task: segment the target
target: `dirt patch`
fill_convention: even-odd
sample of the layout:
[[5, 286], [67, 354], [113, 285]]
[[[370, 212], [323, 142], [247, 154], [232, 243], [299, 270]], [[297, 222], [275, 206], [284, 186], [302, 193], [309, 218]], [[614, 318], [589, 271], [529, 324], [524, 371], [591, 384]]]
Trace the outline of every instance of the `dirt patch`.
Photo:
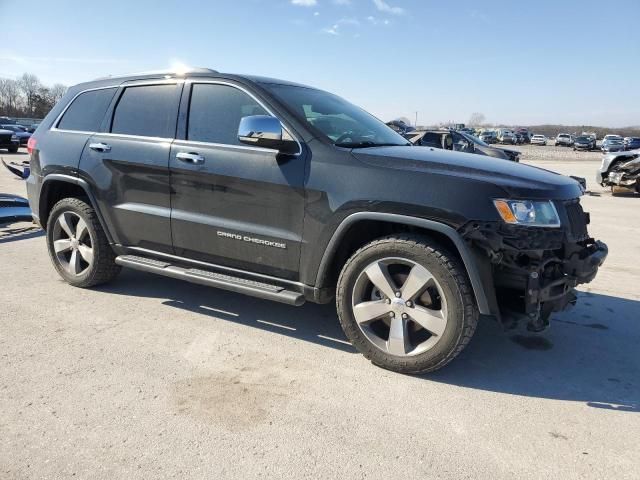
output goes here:
[[189, 378], [175, 383], [173, 395], [178, 413], [192, 416], [206, 422], [219, 424], [230, 430], [244, 430], [269, 421], [272, 412], [280, 410], [294, 397], [298, 395], [300, 390], [298, 381], [294, 378], [289, 378], [282, 372], [282, 368], [267, 367], [263, 368], [244, 367], [207, 376]]

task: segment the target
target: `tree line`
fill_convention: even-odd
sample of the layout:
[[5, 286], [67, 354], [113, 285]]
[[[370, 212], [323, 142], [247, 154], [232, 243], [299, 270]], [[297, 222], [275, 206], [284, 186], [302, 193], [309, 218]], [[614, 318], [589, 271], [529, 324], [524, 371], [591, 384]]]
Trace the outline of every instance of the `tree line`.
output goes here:
[[67, 90], [67, 86], [57, 83], [51, 86], [44, 85], [35, 74], [25, 73], [16, 79], [0, 78], [0, 116], [24, 117], [29, 118], [44, 118], [46, 115]]

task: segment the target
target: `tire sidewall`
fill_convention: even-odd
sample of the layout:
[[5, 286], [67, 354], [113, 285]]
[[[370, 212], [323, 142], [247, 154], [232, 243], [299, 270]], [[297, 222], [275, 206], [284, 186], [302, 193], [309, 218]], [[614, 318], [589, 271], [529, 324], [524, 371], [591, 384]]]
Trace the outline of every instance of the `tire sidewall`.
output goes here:
[[[464, 330], [465, 310], [463, 296], [455, 277], [435, 250], [421, 245], [411, 246], [390, 240], [361, 251], [343, 270], [338, 283], [338, 288], [343, 294], [338, 297], [337, 305], [340, 321], [346, 334], [355, 347], [375, 364], [384, 368], [408, 367], [422, 370], [428, 366], [436, 365], [445, 360], [457, 347]], [[383, 351], [370, 342], [357, 324], [352, 310], [352, 295], [357, 278], [366, 267], [377, 260], [391, 257], [404, 258], [426, 267], [436, 279], [440, 285], [447, 304], [447, 325], [441, 339], [431, 348], [425, 352], [412, 356], [394, 356]], [[448, 255], [451, 262], [452, 256]]]
[[[56, 270], [63, 279], [68, 283], [75, 286], [83, 286], [91, 282], [96, 272], [98, 255], [100, 255], [99, 244], [93, 221], [77, 204], [66, 199], [57, 203], [52, 210], [48, 218], [46, 236], [48, 253]], [[85, 222], [94, 252], [94, 260], [91, 266], [84, 271], [81, 275], [75, 276], [70, 274], [60, 263], [53, 247], [53, 233], [57, 219], [65, 212], [71, 212], [79, 216]]]

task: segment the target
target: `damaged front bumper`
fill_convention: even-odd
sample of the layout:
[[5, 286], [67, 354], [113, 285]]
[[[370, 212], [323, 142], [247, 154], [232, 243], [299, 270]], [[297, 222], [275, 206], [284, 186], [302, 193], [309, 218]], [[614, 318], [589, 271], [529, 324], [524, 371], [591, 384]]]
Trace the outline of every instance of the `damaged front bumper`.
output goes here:
[[499, 319], [506, 328], [513, 328], [522, 320], [526, 321], [528, 330], [541, 331], [548, 327], [550, 314], [567, 309], [576, 302], [575, 287], [593, 280], [608, 254], [606, 243], [589, 238], [586, 228], [589, 218], [579, 205], [578, 200], [567, 202], [562, 211], [564, 228], [543, 228], [518, 226], [495, 222], [470, 223], [461, 230], [463, 237], [473, 248], [490, 296], [489, 303], [493, 315]]

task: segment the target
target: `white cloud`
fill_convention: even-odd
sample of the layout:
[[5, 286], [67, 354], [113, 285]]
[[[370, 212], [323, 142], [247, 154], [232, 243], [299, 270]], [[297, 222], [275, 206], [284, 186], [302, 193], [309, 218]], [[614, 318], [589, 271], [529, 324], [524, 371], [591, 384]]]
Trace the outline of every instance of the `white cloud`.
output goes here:
[[373, 0], [374, 4], [379, 11], [396, 15], [400, 15], [404, 14], [404, 9], [400, 7], [395, 7], [390, 5], [383, 0]]
[[312, 14], [317, 17], [318, 16], [321, 14], [317, 11]]
[[351, 0], [333, 0], [333, 3], [337, 5], [351, 5]]
[[380, 19], [373, 16], [369, 16], [368, 15], [367, 20], [370, 24], [375, 26], [384, 25], [390, 25], [391, 22], [387, 19]]
[[339, 26], [338, 24], [334, 24], [334, 25], [328, 28], [323, 29], [322, 31], [327, 34], [337, 36], [339, 35]]
[[291, 0], [291, 3], [294, 5], [308, 7], [316, 6], [317, 4], [317, 0]]

